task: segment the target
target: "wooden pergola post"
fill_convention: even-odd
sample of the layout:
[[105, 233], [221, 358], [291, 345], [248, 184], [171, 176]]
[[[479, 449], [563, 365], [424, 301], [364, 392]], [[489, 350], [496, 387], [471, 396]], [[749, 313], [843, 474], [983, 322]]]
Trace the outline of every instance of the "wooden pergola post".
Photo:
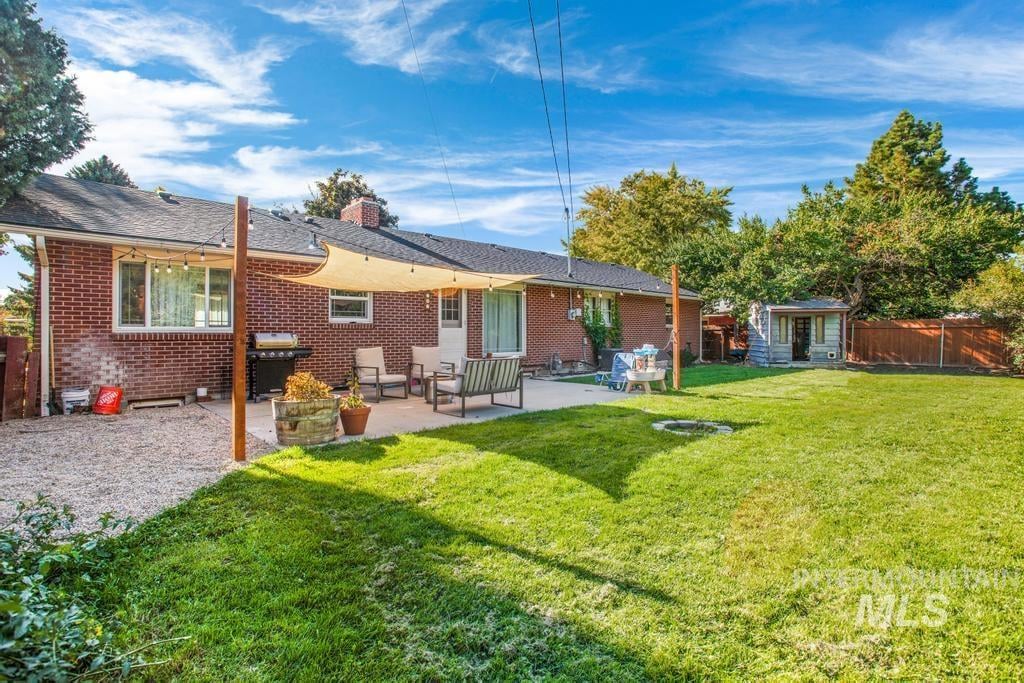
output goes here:
[[237, 196], [235, 203], [233, 316], [232, 410], [232, 452], [234, 461], [246, 461], [246, 378], [246, 339], [247, 257], [248, 201], [247, 197]]
[[673, 390], [680, 390], [682, 372], [680, 343], [681, 339], [680, 326], [679, 285], [678, 268], [678, 264], [672, 264], [671, 269], [672, 318], [672, 335], [673, 347], [672, 356], [673, 378]]

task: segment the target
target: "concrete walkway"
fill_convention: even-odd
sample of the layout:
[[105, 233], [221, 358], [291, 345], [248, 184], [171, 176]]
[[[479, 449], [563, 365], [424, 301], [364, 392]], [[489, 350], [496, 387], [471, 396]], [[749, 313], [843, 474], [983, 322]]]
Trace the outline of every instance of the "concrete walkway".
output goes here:
[[[602, 386], [553, 381], [526, 379], [524, 386], [524, 410], [490, 405], [490, 396], [467, 398], [466, 418], [458, 417], [459, 403], [440, 404], [438, 414], [420, 396], [412, 395], [408, 399], [386, 398], [380, 403], [368, 402], [372, 409], [365, 435], [358, 437], [339, 436], [339, 441], [344, 442], [362, 438], [375, 438], [451, 425], [484, 421], [525, 412], [608, 402], [625, 398], [624, 393], [611, 391]], [[276, 444], [276, 436], [270, 400], [265, 400], [258, 403], [247, 403], [246, 420], [247, 431], [252, 435], [270, 444]], [[231, 401], [224, 400], [199, 405], [226, 419], [231, 419]], [[505, 403], [516, 403], [516, 395], [496, 395], [496, 400]], [[387, 393], [397, 393], [393, 388]]]

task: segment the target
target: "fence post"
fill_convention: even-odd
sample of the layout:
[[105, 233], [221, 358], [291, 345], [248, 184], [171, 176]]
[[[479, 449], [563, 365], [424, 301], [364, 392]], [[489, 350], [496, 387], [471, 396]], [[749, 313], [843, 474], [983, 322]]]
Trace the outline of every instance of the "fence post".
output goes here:
[[943, 321], [940, 326], [940, 337], [939, 358], [939, 362], [938, 366], [941, 370], [943, 368], [944, 354], [944, 336], [945, 324]]

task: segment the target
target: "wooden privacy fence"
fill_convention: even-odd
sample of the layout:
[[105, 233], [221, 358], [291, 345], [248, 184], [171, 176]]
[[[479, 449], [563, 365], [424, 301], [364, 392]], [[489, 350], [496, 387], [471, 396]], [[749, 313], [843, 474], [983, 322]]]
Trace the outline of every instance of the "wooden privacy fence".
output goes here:
[[28, 338], [22, 337], [0, 336], [0, 393], [0, 422], [20, 418], [39, 416], [38, 392], [40, 365], [39, 353], [35, 351], [28, 351]]
[[975, 319], [920, 319], [916, 320], [851, 321], [848, 331], [847, 361], [855, 363], [929, 366], [939, 367], [972, 367], [994, 369], [1004, 369], [1010, 366], [1009, 352], [1005, 344], [1004, 331]]

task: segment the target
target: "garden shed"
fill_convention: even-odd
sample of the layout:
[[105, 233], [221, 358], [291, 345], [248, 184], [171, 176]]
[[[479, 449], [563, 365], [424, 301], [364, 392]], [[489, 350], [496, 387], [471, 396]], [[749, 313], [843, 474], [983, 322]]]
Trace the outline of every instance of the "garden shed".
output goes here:
[[803, 300], [793, 300], [779, 304], [759, 302], [752, 303], [748, 325], [749, 358], [752, 363], [759, 366], [779, 365], [838, 366], [845, 363], [845, 332], [849, 306], [840, 300], [831, 298], [815, 298]]

